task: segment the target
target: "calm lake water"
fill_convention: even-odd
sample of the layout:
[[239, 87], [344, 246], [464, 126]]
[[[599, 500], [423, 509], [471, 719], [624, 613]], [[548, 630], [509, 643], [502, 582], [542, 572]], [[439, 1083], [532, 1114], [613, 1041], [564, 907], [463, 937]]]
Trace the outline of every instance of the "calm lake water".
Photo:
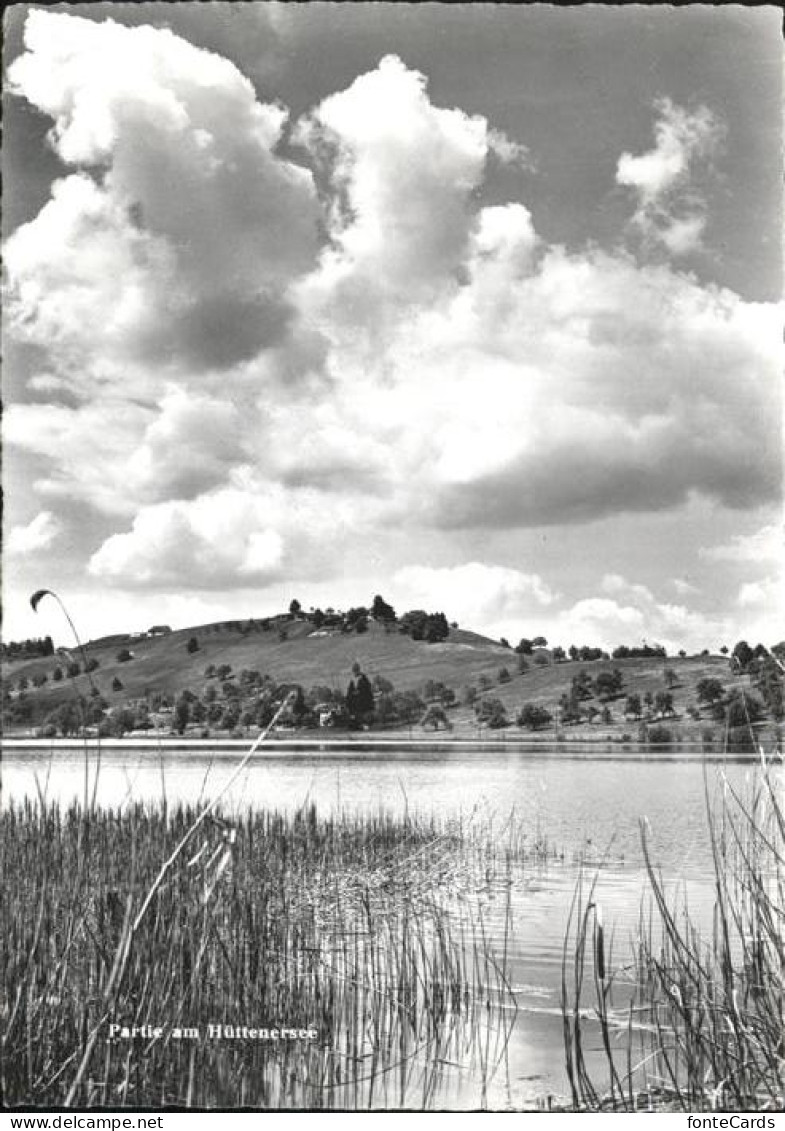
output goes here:
[[[602, 905], [605, 923], [615, 930], [614, 955], [624, 963], [647, 887], [641, 848], [640, 821], [648, 821], [650, 851], [671, 888], [687, 892], [691, 913], [709, 926], [713, 904], [710, 851], [706, 818], [706, 795], [716, 799], [727, 784], [743, 794], [754, 785], [756, 762], [673, 755], [644, 758], [620, 751], [596, 749], [555, 754], [481, 749], [415, 751], [261, 751], [221, 803], [225, 813], [248, 805], [290, 811], [309, 802], [321, 813], [377, 810], [470, 817], [498, 829], [500, 840], [511, 813], [535, 837], [546, 837], [555, 854], [546, 866], [527, 866], [516, 873], [512, 887], [512, 935], [507, 944], [517, 1008], [512, 1038], [486, 1100], [495, 1109], [530, 1107], [537, 1097], [567, 1095], [559, 1002], [564, 932], [581, 862], [599, 876], [597, 898]], [[97, 796], [99, 804], [118, 806], [132, 800], [196, 802], [212, 798], [240, 762], [242, 751], [127, 749], [103, 750]], [[14, 749], [5, 753], [3, 763], [3, 804], [37, 796], [36, 780], [49, 799], [65, 803], [84, 796], [84, 754], [78, 750]], [[489, 934], [500, 948], [504, 930], [506, 894], [492, 888], [482, 895], [482, 912]], [[475, 1104], [470, 1079], [458, 1072], [443, 1104], [458, 1107]]]

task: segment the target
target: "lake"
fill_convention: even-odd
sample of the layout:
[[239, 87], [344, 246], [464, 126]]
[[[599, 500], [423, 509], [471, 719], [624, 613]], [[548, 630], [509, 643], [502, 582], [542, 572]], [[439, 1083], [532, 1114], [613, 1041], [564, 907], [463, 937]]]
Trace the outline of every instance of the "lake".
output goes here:
[[[564, 933], [580, 866], [599, 878], [596, 899], [602, 904], [605, 923], [615, 931], [614, 952], [619, 963], [625, 960], [647, 886], [641, 846], [641, 821], [647, 822], [650, 853], [672, 888], [680, 884], [688, 895], [691, 913], [709, 927], [713, 904], [711, 856], [706, 819], [706, 796], [715, 797], [727, 784], [743, 794], [753, 783], [757, 763], [728, 757], [711, 760], [676, 753], [649, 758], [616, 749], [577, 748], [569, 753], [506, 749], [363, 750], [345, 749], [280, 751], [262, 748], [221, 803], [224, 814], [248, 806], [292, 811], [309, 802], [322, 814], [384, 810], [411, 815], [433, 813], [491, 824], [502, 842], [510, 816], [522, 823], [533, 840], [546, 838], [551, 851], [548, 863], [523, 867], [513, 875], [510, 890], [512, 917], [507, 947], [517, 1011], [507, 1052], [493, 1079], [486, 1102], [493, 1109], [525, 1108], [545, 1096], [565, 1097], [568, 1090], [563, 1063], [560, 987]], [[132, 800], [196, 802], [212, 798], [240, 762], [242, 750], [115, 748], [103, 749], [96, 800], [104, 806], [122, 806]], [[19, 749], [5, 751], [3, 766], [3, 803], [36, 797], [38, 789], [61, 804], [83, 797], [85, 766], [81, 749]], [[507, 893], [492, 885], [478, 896], [478, 909], [493, 944], [502, 947]], [[474, 1106], [469, 1070], [455, 1073], [442, 1100], [444, 1107]], [[97, 756], [92, 753], [89, 767], [91, 789]]]

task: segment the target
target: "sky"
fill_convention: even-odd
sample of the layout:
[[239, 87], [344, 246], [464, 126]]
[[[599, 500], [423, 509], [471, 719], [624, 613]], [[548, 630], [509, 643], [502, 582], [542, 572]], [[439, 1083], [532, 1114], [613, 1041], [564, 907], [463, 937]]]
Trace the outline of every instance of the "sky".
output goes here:
[[3, 185], [4, 310], [3, 533], [3, 637], [68, 636], [56, 605], [32, 613], [28, 596], [42, 586], [58, 592], [84, 636], [273, 614], [297, 598], [305, 608], [369, 604], [379, 592], [400, 611], [421, 606], [488, 635], [607, 646], [645, 642], [690, 650], [785, 638], [782, 593], [782, 78], [781, 13], [774, 7], [199, 3], [15, 5], [5, 13]]

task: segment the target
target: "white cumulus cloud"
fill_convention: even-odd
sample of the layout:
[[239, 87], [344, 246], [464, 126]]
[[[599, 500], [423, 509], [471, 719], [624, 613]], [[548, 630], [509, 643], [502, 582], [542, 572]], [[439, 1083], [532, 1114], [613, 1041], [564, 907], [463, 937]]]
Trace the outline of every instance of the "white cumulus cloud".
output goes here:
[[710, 547], [704, 547], [700, 549], [701, 556], [711, 560], [747, 563], [781, 561], [785, 550], [785, 540], [782, 527], [775, 524], [769, 524], [749, 535], [734, 535], [728, 543]]
[[358, 514], [365, 518], [361, 509], [344, 504], [326, 505], [318, 491], [305, 489], [294, 494], [240, 474], [231, 485], [187, 499], [176, 499], [140, 507], [127, 530], [108, 537], [89, 559], [88, 573], [109, 583], [138, 588], [202, 590], [266, 586], [290, 577], [330, 576], [336, 565], [336, 554]]
[[94, 576], [122, 581], [126, 584], [214, 588], [239, 575], [244, 579], [260, 581], [278, 579], [283, 568], [284, 544], [279, 534], [269, 527], [266, 509], [240, 491], [224, 491], [188, 502], [178, 500], [141, 508], [129, 532], [111, 536], [91, 558], [88, 571]]
[[436, 301], [451, 288], [468, 249], [472, 194], [480, 185], [490, 151], [503, 149], [501, 136], [492, 133], [484, 117], [434, 106], [428, 96], [425, 76], [406, 67], [397, 56], [386, 56], [374, 71], [359, 76], [347, 90], [329, 96], [299, 125], [295, 135], [322, 167], [332, 190], [328, 221], [331, 244], [323, 251], [320, 269], [303, 286], [304, 301], [334, 334], [344, 322], [373, 333], [416, 303]]
[[9, 553], [19, 555], [31, 554], [49, 547], [61, 532], [63, 526], [51, 511], [40, 511], [27, 525], [15, 526], [9, 531], [6, 541], [6, 548]]
[[723, 134], [722, 126], [713, 112], [705, 105], [689, 111], [667, 98], [662, 98], [654, 105], [657, 112], [654, 148], [642, 154], [623, 153], [618, 161], [616, 177], [617, 183], [633, 190], [637, 198], [637, 208], [632, 221], [647, 242], [664, 245], [672, 255], [679, 256], [694, 252], [700, 245], [706, 223], [705, 202], [690, 181], [697, 165], [708, 160], [716, 151]]
[[51, 201], [8, 240], [9, 316], [17, 333], [46, 347], [53, 346], [71, 363], [75, 392], [86, 379], [126, 381], [130, 363], [135, 382], [141, 380], [144, 362], [190, 370], [224, 368], [279, 340], [289, 322], [285, 286], [312, 263], [316, 250], [317, 205], [311, 173], [275, 153], [287, 114], [280, 106], [259, 103], [249, 80], [228, 60], [195, 47], [166, 30], [85, 19], [66, 14], [32, 10], [25, 23], [25, 52], [9, 68], [9, 88], [54, 120], [51, 141], [61, 161], [80, 170], [55, 183]]
[[663, 645], [672, 654], [683, 648], [689, 651], [711, 647], [718, 648], [727, 635], [727, 624], [721, 616], [706, 616], [683, 605], [660, 600], [647, 587], [626, 583], [617, 589], [617, 598], [608, 596], [592, 596], [581, 599], [559, 613], [558, 630], [559, 638], [570, 643], [597, 645], [609, 650], [619, 645], [639, 646], [643, 643]]

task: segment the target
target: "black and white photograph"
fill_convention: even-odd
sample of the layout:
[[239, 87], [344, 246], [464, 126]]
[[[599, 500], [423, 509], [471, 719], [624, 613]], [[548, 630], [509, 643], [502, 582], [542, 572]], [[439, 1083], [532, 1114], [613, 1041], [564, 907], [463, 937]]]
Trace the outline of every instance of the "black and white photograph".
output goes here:
[[14, 4], [4, 10], [2, 158], [2, 792], [0, 796], [0, 1103], [9, 1112], [142, 1113], [136, 1128], [197, 1112], [462, 1112], [580, 1114], [750, 1113], [739, 1126], [774, 1128], [785, 1105], [785, 604], [783, 600], [783, 39], [780, 7], [731, 5], [159, 1]]

